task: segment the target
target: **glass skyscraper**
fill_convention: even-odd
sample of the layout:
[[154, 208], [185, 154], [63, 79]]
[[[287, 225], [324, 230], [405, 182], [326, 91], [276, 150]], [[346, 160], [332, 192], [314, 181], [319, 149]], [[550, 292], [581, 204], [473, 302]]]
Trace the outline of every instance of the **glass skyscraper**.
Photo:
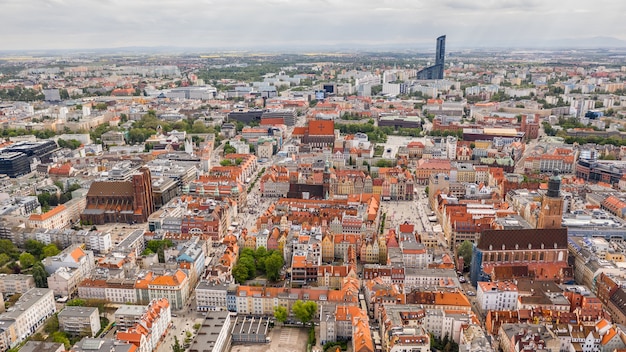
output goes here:
[[443, 79], [443, 75], [445, 63], [445, 42], [446, 36], [444, 35], [437, 38], [436, 50], [435, 65], [425, 68], [421, 70], [417, 73], [417, 79], [425, 80], [434, 79]]

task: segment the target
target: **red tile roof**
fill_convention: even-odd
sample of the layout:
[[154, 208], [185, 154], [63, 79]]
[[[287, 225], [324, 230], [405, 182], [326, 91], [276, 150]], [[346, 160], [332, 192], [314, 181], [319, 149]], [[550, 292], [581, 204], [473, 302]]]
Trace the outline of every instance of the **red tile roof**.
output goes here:
[[312, 136], [317, 135], [321, 136], [325, 136], [334, 135], [334, 121], [330, 120], [314, 120], [309, 122], [308, 131], [309, 135]]

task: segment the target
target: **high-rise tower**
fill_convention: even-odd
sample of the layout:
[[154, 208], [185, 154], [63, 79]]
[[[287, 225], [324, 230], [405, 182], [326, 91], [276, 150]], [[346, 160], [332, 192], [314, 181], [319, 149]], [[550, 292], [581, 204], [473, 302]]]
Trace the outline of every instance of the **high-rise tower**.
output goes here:
[[537, 228], [547, 229], [548, 228], [561, 228], [563, 209], [563, 200], [560, 195], [560, 189], [561, 179], [559, 175], [550, 176], [548, 183], [548, 190], [544, 196], [542, 197], [541, 206], [537, 223]]
[[440, 77], [437, 79], [443, 79], [443, 68], [445, 64], [445, 44], [446, 36], [444, 35], [437, 38], [436, 54], [436, 58], [435, 65], [439, 65], [441, 66], [441, 70]]
[[432, 79], [443, 79], [443, 76], [445, 64], [445, 42], [447, 36], [443, 35], [437, 38], [436, 49], [435, 65], [425, 68], [421, 70], [417, 73], [417, 79], [421, 79], [425, 80]]

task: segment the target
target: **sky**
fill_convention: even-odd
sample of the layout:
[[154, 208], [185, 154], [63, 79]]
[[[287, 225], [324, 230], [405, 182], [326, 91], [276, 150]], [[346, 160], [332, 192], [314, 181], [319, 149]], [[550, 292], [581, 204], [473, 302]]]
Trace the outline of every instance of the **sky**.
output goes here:
[[447, 48], [498, 47], [535, 47], [588, 40], [597, 37], [611, 37], [626, 42], [626, 22], [622, 19], [626, 10], [626, 1], [612, 0], [347, 0], [69, 0], [0, 0], [0, 50], [42, 50], [139, 47], [174, 47], [212, 50], [225, 49], [247, 50], [276, 49], [291, 50], [319, 48], [334, 50], [364, 48], [391, 47], [408, 49], [427, 46], [434, 48], [435, 38], [447, 34]]

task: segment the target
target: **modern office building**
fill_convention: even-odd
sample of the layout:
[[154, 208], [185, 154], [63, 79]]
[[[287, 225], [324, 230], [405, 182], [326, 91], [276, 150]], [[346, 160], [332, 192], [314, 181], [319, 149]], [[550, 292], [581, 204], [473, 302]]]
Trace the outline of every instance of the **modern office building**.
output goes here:
[[417, 79], [422, 80], [443, 79], [444, 68], [445, 64], [445, 42], [446, 36], [444, 35], [437, 38], [436, 55], [435, 59], [435, 63], [433, 66], [427, 67], [421, 70], [417, 74]]
[[17, 152], [4, 152], [0, 154], [0, 174], [5, 174], [10, 177], [15, 178], [27, 174], [31, 171], [30, 166], [30, 162], [26, 154]]

